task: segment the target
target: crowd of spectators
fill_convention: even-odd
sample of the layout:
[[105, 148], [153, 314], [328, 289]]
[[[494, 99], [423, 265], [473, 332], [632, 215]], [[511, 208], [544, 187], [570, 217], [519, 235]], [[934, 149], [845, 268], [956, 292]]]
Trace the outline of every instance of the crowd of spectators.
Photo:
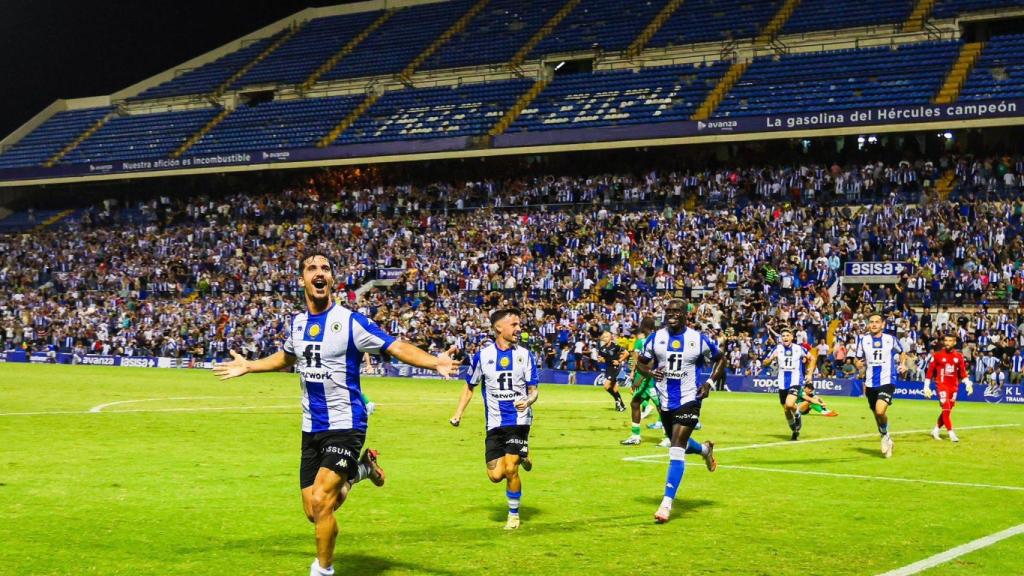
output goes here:
[[[486, 309], [503, 303], [523, 309], [528, 341], [548, 367], [583, 370], [595, 367], [594, 343], [602, 331], [630, 337], [644, 315], [659, 316], [667, 297], [680, 296], [693, 303], [692, 320], [725, 341], [733, 373], [759, 374], [761, 355], [783, 324], [796, 328], [800, 340], [821, 348], [819, 369], [824, 376], [852, 372], [850, 342], [871, 312], [880, 312], [911, 354], [908, 367], [917, 374], [937, 333], [957, 330], [980, 380], [1006, 379], [1013, 352], [1024, 344], [1024, 317], [1016, 311], [1024, 293], [1023, 204], [1018, 186], [1024, 165], [1020, 160], [944, 158], [935, 162], [818, 166], [813, 165], [579, 176], [555, 175], [395, 184], [372, 172], [324, 170], [276, 193], [189, 198], [154, 197], [125, 206], [109, 201], [81, 211], [62, 224], [27, 234], [0, 236], [0, 342], [5, 349], [56, 349], [81, 353], [223, 358], [231, 348], [254, 358], [276, 351], [290, 315], [302, 308], [296, 271], [298, 254], [313, 244], [333, 257], [340, 301], [374, 318], [385, 330], [437, 351], [453, 344], [468, 353], [487, 334]], [[850, 261], [898, 261], [910, 264], [908, 272], [890, 286], [839, 285], [843, 264]], [[382, 269], [403, 269], [395, 285], [356, 292]], [[934, 182], [948, 169], [956, 172], [954, 199], [941, 199]]]

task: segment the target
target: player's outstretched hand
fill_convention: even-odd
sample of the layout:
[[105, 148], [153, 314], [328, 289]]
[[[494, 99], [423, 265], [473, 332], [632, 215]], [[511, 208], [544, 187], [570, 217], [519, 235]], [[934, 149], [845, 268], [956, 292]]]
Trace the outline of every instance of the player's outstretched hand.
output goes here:
[[459, 427], [461, 419], [453, 416], [449, 421], [450, 424], [454, 427]]
[[233, 350], [229, 350], [233, 360], [229, 362], [223, 362], [215, 364], [213, 368], [213, 373], [221, 380], [226, 380], [244, 375], [249, 372], [248, 365], [248, 361]]
[[453, 346], [436, 357], [438, 360], [436, 368], [435, 368], [439, 375], [446, 379], [450, 378], [453, 371], [457, 370], [456, 364], [452, 358], [452, 356], [458, 348]]

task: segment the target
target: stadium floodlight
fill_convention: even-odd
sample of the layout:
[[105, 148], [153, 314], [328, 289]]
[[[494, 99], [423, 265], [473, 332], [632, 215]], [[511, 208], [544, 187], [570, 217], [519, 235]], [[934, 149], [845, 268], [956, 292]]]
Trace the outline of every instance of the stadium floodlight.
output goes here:
[[555, 66], [554, 70], [557, 71], [565, 65], [566, 63], [565, 61], [561, 61], [558, 65]]
[[952, 132], [945, 132], [943, 135], [944, 138], [948, 140], [952, 140], [953, 139], [953, 135]]
[[863, 136], [858, 136], [857, 140], [858, 144], [864, 144], [865, 142], [865, 137]]

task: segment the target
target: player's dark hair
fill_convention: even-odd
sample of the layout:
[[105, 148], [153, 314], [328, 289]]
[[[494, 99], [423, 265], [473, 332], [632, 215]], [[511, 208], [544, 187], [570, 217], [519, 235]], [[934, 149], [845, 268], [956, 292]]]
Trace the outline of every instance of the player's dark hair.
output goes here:
[[786, 326], [782, 327], [779, 333], [781, 334], [784, 333], [788, 332], [795, 335], [795, 332], [793, 328], [789, 326]]
[[299, 275], [301, 276], [307, 261], [318, 256], [322, 257], [327, 260], [333, 270], [333, 264], [330, 259], [330, 258], [325, 252], [321, 250], [310, 249], [301, 253], [298, 263], [298, 267]]
[[489, 318], [492, 326], [496, 325], [499, 321], [509, 316], [516, 315], [520, 315], [520, 313], [517, 309], [511, 308], [502, 308], [495, 311], [491, 313]]
[[643, 333], [648, 334], [652, 333], [656, 327], [656, 322], [654, 318], [650, 316], [646, 316], [641, 320], [639, 328]]

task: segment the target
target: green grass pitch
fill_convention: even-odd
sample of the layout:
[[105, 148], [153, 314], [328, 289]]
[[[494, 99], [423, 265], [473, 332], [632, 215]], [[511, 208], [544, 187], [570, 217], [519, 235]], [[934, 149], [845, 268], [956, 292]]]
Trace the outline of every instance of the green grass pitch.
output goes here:
[[[379, 449], [388, 478], [383, 489], [360, 483], [339, 512], [340, 533], [335, 566], [339, 574], [752, 574], [877, 575], [1024, 522], [1024, 407], [961, 403], [953, 414], [962, 442], [935, 442], [928, 434], [938, 410], [935, 402], [897, 401], [890, 412], [896, 452], [891, 460], [882, 459], [873, 423], [863, 398], [830, 398], [839, 418], [806, 417], [802, 441], [792, 444], [775, 395], [715, 393], [705, 404], [698, 438], [715, 440], [720, 469], [712, 474], [691, 456], [671, 523], [658, 526], [652, 517], [662, 495], [667, 456], [656, 432], [646, 431], [642, 447], [619, 446], [629, 427], [603, 390], [587, 387], [542, 386], [530, 442], [536, 468], [523, 476], [523, 527], [513, 534], [501, 530], [506, 512], [503, 485], [491, 485], [484, 474], [482, 405], [476, 395], [460, 429], [448, 425], [461, 382], [365, 378], [364, 388], [380, 408], [371, 418], [368, 446]], [[12, 365], [0, 365], [0, 575], [192, 575], [307, 574], [315, 549], [312, 529], [301, 511], [297, 475], [301, 420], [297, 376], [286, 374], [254, 375], [223, 383], [204, 371]], [[1024, 574], [1024, 535], [1013, 537], [923, 572], [928, 575]]]

